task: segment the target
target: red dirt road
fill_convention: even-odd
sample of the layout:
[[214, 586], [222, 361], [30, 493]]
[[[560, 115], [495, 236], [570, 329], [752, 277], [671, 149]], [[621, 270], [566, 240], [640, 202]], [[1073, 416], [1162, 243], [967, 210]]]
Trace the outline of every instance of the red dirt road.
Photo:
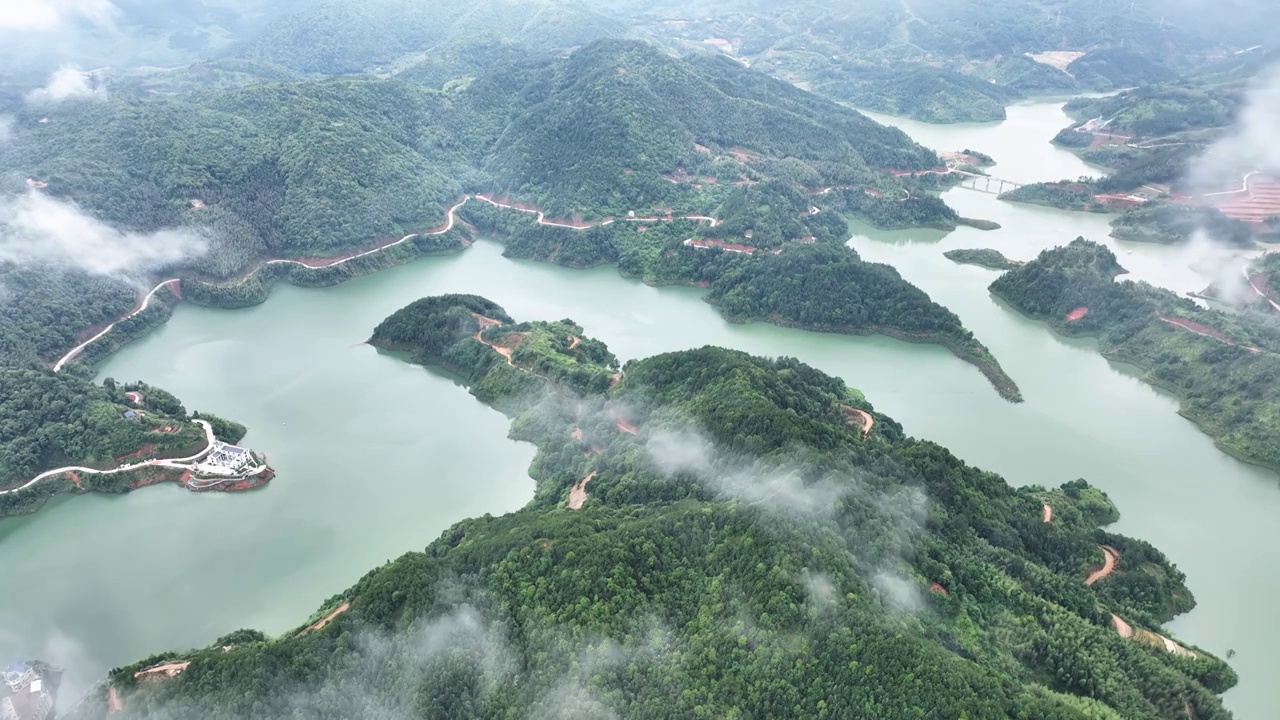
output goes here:
[[1244, 347], [1252, 352], [1261, 352], [1258, 348], [1237, 343], [1231, 340], [1216, 330], [1200, 323], [1183, 318], [1173, 318], [1161, 316], [1161, 321], [1173, 326], [1181, 328], [1196, 334], [1213, 339], [1228, 345]]
[[339, 616], [347, 611], [350, 607], [350, 601], [341, 604], [340, 606], [320, 620], [307, 627], [304, 632], [321, 630]]
[[1085, 578], [1085, 585], [1092, 585], [1106, 577], [1113, 572], [1116, 562], [1119, 558], [1119, 554], [1115, 549], [1108, 546], [1099, 546], [1104, 554], [1104, 564], [1099, 568], [1093, 571]]

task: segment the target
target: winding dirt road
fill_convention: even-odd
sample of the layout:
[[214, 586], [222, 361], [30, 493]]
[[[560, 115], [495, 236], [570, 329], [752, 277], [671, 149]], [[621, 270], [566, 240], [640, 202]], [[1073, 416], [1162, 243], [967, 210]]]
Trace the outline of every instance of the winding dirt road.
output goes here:
[[1249, 285], [1256, 294], [1268, 302], [1276, 311], [1280, 312], [1280, 304], [1273, 300], [1261, 289], [1257, 285], [1249, 274], [1247, 264], [1242, 270], [1242, 274]]
[[[476, 194], [475, 198], [499, 208], [518, 211], [535, 215], [537, 224], [574, 230], [584, 230], [611, 225], [617, 221], [613, 218], [606, 218], [598, 221], [582, 222], [566, 222], [547, 219], [543, 211], [533, 207], [524, 207], [502, 202], [483, 194]], [[714, 217], [690, 214], [691, 215], [659, 217], [629, 217], [624, 220], [630, 222], [657, 222], [683, 219], [701, 222], [709, 222], [710, 227], [716, 227], [720, 221]]]
[[1108, 546], [1099, 546], [1104, 554], [1104, 562], [1103, 566], [1089, 574], [1084, 581], [1086, 585], [1091, 585], [1103, 579], [1112, 573], [1120, 554], [1115, 549]]
[[4, 495], [25, 490], [44, 480], [67, 473], [110, 474], [115, 474], [129, 471], [144, 467], [157, 466], [179, 468], [186, 468], [183, 464], [193, 462], [202, 458], [207, 454], [215, 441], [213, 429], [206, 421], [198, 419], [194, 421], [201, 425], [205, 431], [206, 445], [202, 450], [194, 455], [185, 458], [169, 459], [156, 459], [134, 464], [126, 465], [111, 470], [102, 470], [80, 466], [71, 466], [54, 469], [41, 473], [23, 485], [9, 490], [0, 491], [0, 495]]
[[[275, 265], [293, 265], [310, 269], [322, 269], [339, 266], [360, 258], [376, 254], [420, 236], [440, 235], [450, 231], [456, 223], [456, 212], [472, 198], [483, 201], [500, 208], [535, 214], [539, 224], [578, 230], [583, 230], [614, 223], [613, 219], [580, 224], [564, 223], [547, 219], [541, 210], [521, 207], [497, 201], [483, 195], [466, 195], [446, 212], [446, 222], [439, 227], [429, 231], [408, 234], [393, 242], [352, 255], [324, 262], [312, 262], [294, 259], [276, 259], [260, 261], [235, 282], [227, 283], [225, 287], [236, 287], [247, 282], [262, 268]], [[156, 294], [169, 283], [180, 283], [180, 278], [172, 278], [160, 282], [147, 293], [135, 309], [113, 322], [91, 337], [74, 347], [56, 361], [52, 367], [56, 373], [81, 354], [86, 348], [106, 335], [119, 324], [145, 311]], [[652, 218], [626, 218], [630, 222], [653, 222], [685, 219], [709, 223], [712, 228], [721, 222], [713, 217], [701, 215], [686, 215]]]
[[118, 324], [136, 316], [146, 310], [156, 293], [170, 284], [180, 282], [176, 277], [161, 282], [154, 287], [143, 297], [141, 301], [132, 311], [113, 322], [91, 337], [70, 350], [53, 365], [53, 371], [58, 372], [70, 361], [79, 355], [87, 347], [107, 334]]
[[339, 616], [349, 610], [350, 606], [350, 601], [343, 603], [327, 615], [306, 628], [303, 632], [316, 631], [322, 629]]
[[[232, 287], [243, 284], [261, 268], [274, 265], [294, 265], [311, 269], [321, 269], [339, 266], [357, 259], [378, 253], [401, 244], [420, 235], [440, 235], [452, 229], [456, 221], [456, 211], [464, 205], [470, 197], [465, 195], [463, 199], [448, 209], [445, 224], [430, 231], [406, 235], [398, 240], [360, 253], [323, 263], [311, 263], [301, 260], [276, 259], [263, 261], [256, 265], [239, 280], [228, 285]], [[171, 283], [181, 283], [179, 278], [170, 278], [159, 283], [147, 293], [135, 309], [104, 328], [96, 334], [73, 348], [55, 362], [52, 369], [57, 372], [78, 356], [89, 346], [106, 335], [119, 324], [145, 311], [157, 292]]]

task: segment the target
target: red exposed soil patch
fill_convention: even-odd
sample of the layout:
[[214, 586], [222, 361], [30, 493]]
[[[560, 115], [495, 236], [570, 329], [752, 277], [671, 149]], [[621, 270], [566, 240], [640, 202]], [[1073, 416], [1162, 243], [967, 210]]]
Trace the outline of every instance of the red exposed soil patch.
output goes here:
[[1042, 515], [1044, 523], [1051, 523], [1053, 516], [1053, 511], [1050, 504], [1042, 501], [1042, 508], [1043, 512]]
[[134, 675], [135, 680], [147, 680], [170, 679], [175, 677], [186, 669], [190, 664], [189, 660], [186, 662], [168, 663], [155, 666], [136, 672]]
[[581, 441], [583, 438], [583, 433], [580, 427], [579, 429], [576, 426], [570, 434], [570, 437], [574, 440]]
[[304, 632], [321, 630], [339, 616], [347, 611], [350, 607], [350, 602], [344, 602], [333, 611], [321, 619], [306, 628]]
[[110, 686], [108, 690], [107, 705], [107, 714], [110, 715], [114, 714], [123, 710], [123, 705], [114, 686]]
[[1280, 179], [1259, 175], [1251, 175], [1245, 180], [1244, 189], [1231, 192], [1222, 193], [1210, 198], [1219, 211], [1230, 218], [1252, 223], [1261, 223], [1271, 217], [1280, 216]]
[[596, 476], [597, 472], [593, 471], [573, 486], [570, 491], [568, 502], [569, 509], [576, 510], [580, 509], [588, 496], [585, 489], [587, 484]]
[[[144, 475], [130, 483], [130, 489], [138, 489], [153, 486], [173, 479], [162, 469], [152, 474]], [[185, 470], [181, 477], [181, 482], [185, 485], [186, 481], [190, 475], [190, 470]]]
[[143, 396], [141, 393], [132, 391], [130, 392], [126, 392], [125, 395], [134, 405], [141, 405], [143, 401]]
[[180, 280], [172, 280], [165, 284], [170, 293], [175, 299], [179, 300], [183, 299]]
[[574, 336], [570, 336], [570, 344], [568, 348], [570, 350], [574, 349], [581, 343], [581, 338]]
[[1085, 585], [1091, 585], [1103, 579], [1112, 573], [1120, 554], [1115, 549], [1108, 546], [1099, 546], [1104, 554], [1104, 561], [1103, 565], [1092, 570], [1085, 580]]
[[133, 452], [114, 458], [118, 462], [122, 462], [129, 459], [141, 458], [154, 452], [155, 448], [155, 444], [145, 444]]
[[1089, 308], [1081, 306], [1072, 310], [1066, 314], [1065, 319], [1069, 322], [1074, 322], [1079, 320], [1089, 313]]
[[69, 471], [63, 475], [64, 477], [72, 482], [78, 489], [83, 489], [82, 481], [78, 473], [73, 471]]
[[933, 582], [930, 586], [930, 591], [936, 594], [940, 594], [944, 596], [949, 596], [949, 591], [939, 583]]
[[615, 373], [610, 377], [610, 387], [616, 386], [618, 382], [620, 382], [623, 376], [621, 372]]
[[636, 435], [638, 434], [638, 427], [619, 417], [615, 417], [614, 422], [615, 428], [621, 432]]
[[874, 419], [868, 412], [847, 406], [841, 406], [841, 410], [845, 415], [848, 423], [861, 428], [864, 437], [869, 435], [874, 425]]

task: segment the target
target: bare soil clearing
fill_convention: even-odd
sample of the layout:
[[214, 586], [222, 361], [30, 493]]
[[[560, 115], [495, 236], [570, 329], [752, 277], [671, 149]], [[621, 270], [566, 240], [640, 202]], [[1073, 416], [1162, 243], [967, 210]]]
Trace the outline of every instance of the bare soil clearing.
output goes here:
[[577, 510], [581, 508], [588, 496], [586, 489], [586, 485], [596, 476], [597, 472], [593, 471], [586, 476], [572, 487], [569, 494], [568, 504], [568, 508], [572, 510]]
[[1051, 523], [1053, 516], [1053, 512], [1052, 508], [1050, 504], [1042, 501], [1043, 519], [1043, 523]]
[[190, 664], [189, 660], [185, 662], [169, 663], [155, 666], [137, 672], [133, 675], [136, 680], [149, 680], [170, 679], [175, 677], [186, 669]]
[[1072, 310], [1066, 314], [1065, 319], [1069, 322], [1074, 322], [1083, 318], [1090, 310], [1086, 307], [1079, 307]]

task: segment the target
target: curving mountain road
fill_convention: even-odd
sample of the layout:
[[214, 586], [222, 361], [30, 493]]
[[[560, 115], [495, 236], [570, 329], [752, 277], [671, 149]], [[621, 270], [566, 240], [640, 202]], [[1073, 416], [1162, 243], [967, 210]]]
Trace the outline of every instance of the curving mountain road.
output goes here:
[[125, 472], [144, 467], [155, 466], [186, 468], [181, 464], [192, 462], [201, 458], [208, 453], [216, 439], [211, 425], [203, 420], [197, 418], [195, 422], [201, 425], [204, 430], [206, 438], [206, 445], [201, 451], [189, 457], [169, 459], [156, 459], [122, 466], [108, 470], [103, 470], [80, 466], [68, 466], [47, 471], [38, 475], [23, 485], [9, 490], [0, 491], [0, 495], [4, 495], [25, 490], [49, 478], [59, 476], [68, 472], [95, 474], [115, 474]]
[[[274, 265], [295, 265], [312, 269], [320, 269], [338, 266], [359, 258], [378, 253], [390, 247], [394, 247], [420, 235], [438, 235], [450, 231], [455, 224], [456, 212], [468, 201], [469, 197], [464, 195], [463, 199], [448, 209], [445, 224], [433, 230], [421, 233], [411, 233], [394, 242], [353, 255], [320, 264], [311, 264], [299, 260], [277, 259], [264, 261], [256, 265], [241, 279], [230, 286], [244, 284], [255, 272], [263, 267]], [[179, 278], [172, 278], [161, 282], [149, 291], [137, 308], [109, 325], [95, 335], [73, 348], [55, 362], [52, 369], [57, 372], [89, 346], [106, 335], [118, 324], [143, 312], [157, 292], [170, 283], [181, 282]]]
[[[578, 225], [547, 220], [541, 210], [524, 208], [496, 201], [479, 194], [466, 196], [447, 210], [445, 223], [438, 228], [425, 232], [408, 234], [396, 241], [349, 256], [322, 263], [310, 263], [302, 260], [282, 259], [265, 260], [257, 264], [240, 279], [228, 285], [232, 287], [245, 283], [261, 268], [274, 265], [294, 265], [310, 269], [321, 269], [339, 266], [357, 259], [376, 254], [419, 236], [439, 235], [450, 231], [456, 223], [456, 212], [472, 198], [483, 201], [500, 208], [535, 214], [539, 224], [577, 230], [583, 230], [614, 223], [613, 219]], [[55, 362], [52, 368], [56, 373], [81, 354], [86, 348], [106, 335], [120, 323], [140, 314], [147, 308], [157, 292], [170, 283], [181, 282], [177, 277], [161, 281], [147, 293], [137, 307], [66, 353]], [[709, 222], [711, 227], [717, 226], [720, 221], [713, 217], [702, 215], [686, 215], [670, 218]], [[668, 218], [628, 218], [627, 222], [660, 222]]]

